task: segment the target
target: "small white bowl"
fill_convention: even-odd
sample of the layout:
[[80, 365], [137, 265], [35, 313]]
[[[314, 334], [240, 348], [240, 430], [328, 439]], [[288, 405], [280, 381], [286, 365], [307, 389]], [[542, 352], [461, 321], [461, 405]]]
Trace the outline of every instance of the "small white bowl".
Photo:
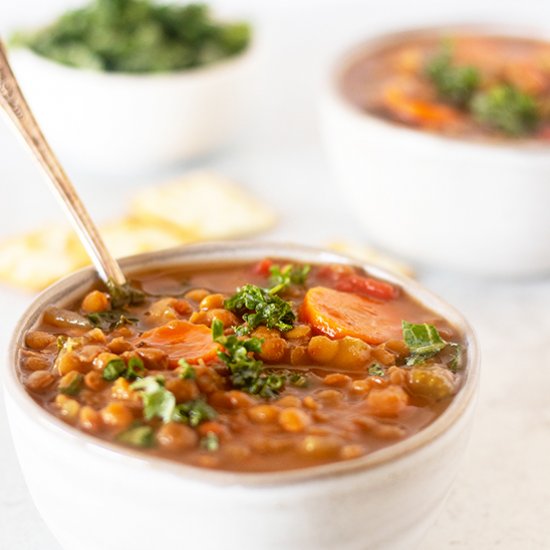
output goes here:
[[136, 173], [143, 170], [150, 171], [206, 154], [229, 142], [243, 124], [253, 87], [254, 45], [250, 44], [247, 50], [241, 54], [202, 68], [159, 74], [131, 74], [95, 71], [69, 67], [47, 59], [26, 49], [14, 49], [10, 51], [10, 59], [25, 95], [54, 151], [58, 152], [62, 160], [100, 172], [117, 173]]
[[550, 271], [550, 146], [536, 143], [506, 142], [496, 143], [455, 139], [398, 125], [362, 111], [345, 98], [339, 87], [341, 76], [348, 66], [365, 53], [390, 45], [429, 35], [445, 37], [457, 32], [482, 35], [543, 36], [538, 34], [475, 26], [471, 27], [447, 27], [389, 34], [366, 42], [340, 57], [329, 77], [321, 102], [321, 121], [324, 140], [335, 178], [350, 208], [372, 242], [404, 258], [418, 263], [475, 275], [512, 277], [533, 275]]
[[[413, 281], [365, 265], [372, 274], [400, 285], [416, 299], [450, 321], [466, 337], [467, 359], [465, 383], [443, 414], [418, 434], [362, 458], [303, 470], [260, 474], [230, 473], [196, 468], [153, 457], [94, 438], [66, 424], [40, 407], [26, 392], [17, 377], [18, 354], [25, 332], [32, 327], [47, 304], [70, 302], [97, 278], [91, 268], [84, 269], [49, 288], [33, 302], [17, 327], [3, 372], [7, 409], [15, 445], [27, 484], [41, 515], [65, 550], [149, 550], [153, 548], [222, 550], [354, 550], [397, 549], [410, 550], [420, 540], [440, 508], [454, 478], [471, 430], [478, 379], [478, 348], [471, 329], [459, 313]], [[122, 261], [125, 272], [179, 265], [222, 264], [276, 257], [309, 262], [354, 263], [338, 255], [304, 247], [245, 243], [194, 246], [132, 257]]]

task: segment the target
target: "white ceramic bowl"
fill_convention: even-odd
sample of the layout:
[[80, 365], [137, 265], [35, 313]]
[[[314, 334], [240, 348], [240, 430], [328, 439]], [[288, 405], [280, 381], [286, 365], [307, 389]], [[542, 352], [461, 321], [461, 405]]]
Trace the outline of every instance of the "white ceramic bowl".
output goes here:
[[329, 77], [321, 103], [321, 117], [323, 136], [335, 179], [350, 207], [372, 242], [404, 258], [423, 264], [476, 275], [514, 277], [550, 272], [550, 217], [547, 212], [550, 201], [550, 146], [511, 142], [499, 144], [454, 139], [398, 125], [369, 114], [352, 105], [342, 94], [339, 84], [343, 71], [361, 55], [393, 43], [403, 42], [427, 35], [448, 36], [459, 30], [467, 33], [537, 36], [532, 33], [480, 27], [467, 28], [461, 27], [394, 33], [370, 40], [340, 57]]
[[[85, 269], [54, 285], [39, 296], [19, 322], [4, 371], [6, 404], [15, 445], [29, 490], [43, 518], [65, 550], [149, 550], [153, 548], [222, 550], [318, 550], [411, 549], [421, 538], [443, 502], [460, 463], [471, 427], [478, 376], [478, 353], [474, 335], [465, 321], [455, 310], [412, 281], [366, 266], [371, 273], [403, 286], [415, 298], [452, 322], [466, 336], [468, 358], [465, 383], [447, 410], [435, 422], [415, 436], [359, 459], [296, 471], [260, 474], [241, 474], [200, 469], [152, 457], [88, 436], [44, 411], [26, 392], [17, 379], [16, 364], [24, 333], [31, 328], [48, 303], [66, 303], [76, 298], [96, 277], [91, 268]], [[179, 264], [229, 263], [242, 260], [254, 261], [267, 256], [314, 262], [353, 263], [335, 254], [302, 247], [231, 243], [194, 246], [129, 258], [122, 262], [125, 271]]]
[[116, 173], [136, 173], [142, 170], [150, 171], [206, 154], [229, 142], [243, 124], [253, 85], [254, 69], [254, 46], [250, 45], [247, 51], [239, 55], [206, 67], [172, 73], [135, 75], [120, 73], [110, 73], [72, 68], [49, 60], [25, 49], [10, 50], [10, 59], [23, 91], [54, 150], [66, 161], [97, 171]]

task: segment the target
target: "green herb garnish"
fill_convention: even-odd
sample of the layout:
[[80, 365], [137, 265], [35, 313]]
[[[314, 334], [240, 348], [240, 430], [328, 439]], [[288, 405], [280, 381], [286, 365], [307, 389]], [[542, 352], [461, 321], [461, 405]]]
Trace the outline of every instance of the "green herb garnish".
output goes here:
[[191, 365], [184, 359], [180, 359], [178, 362], [179, 370], [179, 378], [184, 379], [194, 380], [196, 377], [196, 372], [195, 368]]
[[449, 344], [453, 349], [453, 355], [450, 361], [447, 365], [450, 371], [454, 373], [458, 371], [461, 361], [462, 350], [462, 346], [456, 343]]
[[292, 373], [288, 375], [287, 374], [287, 378], [288, 382], [294, 386], [299, 387], [306, 387], [308, 382], [307, 377], [306, 375], [297, 373]]
[[150, 420], [157, 417], [162, 419], [164, 423], [169, 422], [173, 419], [176, 408], [176, 399], [173, 393], [168, 390], [164, 387], [165, 381], [163, 377], [159, 376], [150, 376], [139, 379], [132, 384], [131, 388], [141, 392], [144, 408], [143, 413], [146, 420]]
[[124, 374], [124, 377], [129, 380], [134, 380], [138, 378], [143, 376], [146, 371], [144, 364], [141, 358], [135, 356], [131, 356], [128, 360], [127, 370]]
[[80, 391], [82, 387], [84, 377], [80, 372], [72, 371], [69, 375], [65, 377], [60, 381], [58, 389], [62, 393], [66, 395], [73, 396], [77, 395]]
[[403, 338], [411, 353], [406, 362], [406, 366], [411, 366], [425, 362], [448, 347], [454, 348], [454, 355], [447, 367], [455, 373], [459, 366], [461, 348], [459, 344], [445, 341], [434, 326], [426, 323], [422, 324], [415, 324], [404, 321], [402, 321]]
[[434, 326], [426, 323], [422, 324], [414, 324], [406, 321], [402, 321], [403, 338], [411, 353], [407, 361], [408, 366], [423, 362], [432, 357], [441, 351], [447, 346], [447, 342], [441, 338], [440, 334]]
[[217, 417], [216, 411], [202, 399], [196, 399], [176, 406], [173, 418], [174, 421], [176, 421], [188, 424], [192, 427], [195, 427], [204, 421], [212, 420]]
[[282, 267], [276, 265], [269, 267], [270, 277], [269, 279], [270, 285], [269, 293], [273, 294], [277, 294], [292, 285], [304, 285], [311, 268], [309, 265], [299, 266], [289, 264]]
[[217, 412], [202, 399], [196, 399], [180, 404], [176, 404], [176, 399], [173, 393], [165, 388], [165, 381], [163, 377], [159, 376], [147, 376], [149, 377], [139, 379], [131, 385], [132, 389], [140, 391], [142, 397], [144, 409], [143, 413], [146, 420], [150, 420], [154, 418], [160, 418], [165, 423], [172, 421], [188, 424], [193, 427], [198, 426], [202, 421], [211, 420], [217, 416]]
[[296, 317], [290, 304], [268, 290], [251, 284], [247, 284], [239, 288], [235, 294], [225, 301], [225, 308], [241, 315], [251, 330], [261, 325], [265, 325], [269, 328], [276, 328], [284, 332], [292, 329]]
[[103, 378], [108, 381], [113, 381], [122, 376], [128, 380], [134, 380], [142, 376], [146, 370], [142, 360], [138, 357], [132, 356], [128, 361], [127, 366], [122, 359], [114, 359], [108, 362], [102, 373]]
[[124, 283], [123, 285], [119, 285], [110, 279], [109, 279], [106, 284], [111, 300], [111, 307], [114, 309], [123, 308], [127, 306], [138, 305], [144, 302], [145, 298], [145, 294], [140, 290], [134, 287], [129, 283]]
[[12, 38], [12, 45], [26, 47], [38, 54], [66, 65], [96, 70], [140, 73], [177, 71], [207, 65], [238, 54], [246, 49], [250, 41], [251, 30], [246, 23], [222, 23], [214, 20], [205, 4], [160, 4], [147, 0], [95, 0], [86, 6], [67, 12], [54, 22], [47, 26], [34, 31], [17, 33]]
[[383, 376], [385, 375], [385, 371], [383, 367], [379, 364], [375, 363], [369, 367], [368, 372], [369, 376]]
[[138, 321], [137, 318], [128, 316], [126, 312], [120, 309], [114, 309], [101, 312], [96, 312], [85, 315], [94, 328], [99, 328], [104, 331], [109, 331], [125, 325], [134, 324]]
[[477, 93], [471, 103], [471, 110], [474, 117], [477, 121], [490, 127], [503, 132], [512, 136], [522, 136], [533, 132], [536, 128], [540, 117], [535, 99], [531, 96], [510, 85], [495, 85], [486, 91]]
[[214, 452], [218, 450], [220, 445], [219, 444], [219, 439], [217, 435], [213, 432], [209, 432], [201, 439], [200, 444], [201, 448], [210, 452]]
[[118, 435], [117, 440], [122, 443], [137, 447], [148, 448], [153, 446], [154, 442], [154, 432], [151, 426], [138, 425], [130, 428]]
[[247, 324], [244, 324], [233, 327], [235, 335], [241, 337], [248, 336], [251, 332], [251, 328]]
[[458, 66], [453, 63], [451, 51], [449, 47], [444, 47], [441, 52], [432, 58], [427, 64], [425, 70], [427, 76], [435, 86], [440, 97], [444, 100], [457, 106], [462, 107], [467, 105], [476, 90], [479, 86], [481, 78], [479, 72], [475, 67], [469, 66]]
[[266, 373], [263, 368], [263, 362], [254, 357], [254, 353], [260, 353], [263, 340], [255, 337], [242, 339], [234, 335], [225, 336], [223, 332], [223, 323], [216, 318], [212, 323], [212, 339], [223, 347], [223, 351], [218, 351], [218, 356], [226, 365], [231, 373], [230, 378], [234, 387], [252, 394], [256, 394], [268, 398], [275, 397], [284, 386], [285, 377], [272, 373]]
[[114, 359], [109, 361], [103, 370], [102, 376], [105, 380], [109, 381], [113, 381], [122, 375], [126, 370], [126, 365], [122, 359]]

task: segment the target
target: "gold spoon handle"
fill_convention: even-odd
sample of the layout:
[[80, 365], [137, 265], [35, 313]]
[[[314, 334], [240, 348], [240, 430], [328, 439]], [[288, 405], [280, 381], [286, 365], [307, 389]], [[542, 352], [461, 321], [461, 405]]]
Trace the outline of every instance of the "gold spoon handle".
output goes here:
[[120, 286], [126, 284], [126, 279], [119, 266], [108, 250], [98, 230], [76, 192], [76, 191], [42, 133], [21, 91], [8, 61], [5, 47], [0, 40], [0, 105], [6, 113], [47, 175], [51, 188], [68, 214], [79, 237], [101, 278], [106, 282], [110, 280]]

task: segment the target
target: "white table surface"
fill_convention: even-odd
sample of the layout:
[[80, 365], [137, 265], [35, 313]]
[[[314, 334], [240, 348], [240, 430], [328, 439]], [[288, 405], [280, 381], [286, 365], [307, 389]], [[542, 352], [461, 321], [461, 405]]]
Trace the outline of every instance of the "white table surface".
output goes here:
[[[478, 281], [450, 274], [425, 271], [420, 273], [421, 281], [463, 311], [475, 327], [481, 342], [483, 365], [477, 420], [467, 455], [453, 489], [436, 524], [430, 530], [421, 546], [422, 550], [461, 549], [550, 549], [550, 278], [520, 282]], [[550, 24], [550, 6], [546, 0], [482, 2], [463, 0], [458, 7], [452, 3], [411, 2], [394, 0], [382, 2], [347, 2], [301, 0], [280, 3], [272, 9], [244, 0], [236, 2], [256, 16], [263, 27], [264, 72], [261, 96], [254, 108], [254, 125], [234, 147], [196, 165], [214, 168], [236, 179], [272, 204], [280, 215], [280, 224], [267, 238], [319, 244], [336, 239], [361, 241], [364, 237], [348, 215], [329, 176], [316, 128], [315, 94], [327, 63], [335, 49], [370, 31], [412, 22], [503, 20]], [[4, 125], [0, 125], [0, 236], [36, 225], [41, 220], [58, 218], [60, 214], [54, 200], [49, 197], [36, 169]], [[0, 406], [0, 550], [61, 550], [39, 517], [28, 494], [12, 446], [4, 413]], [[121, 211], [125, 199], [135, 186], [145, 184], [161, 175], [126, 178], [103, 177], [71, 171], [94, 216], [101, 219]], [[4, 353], [11, 325], [33, 297], [0, 286], [0, 351]], [[0, 22], [23, 21], [63, 1], [28, 0], [0, 6]], [[216, 2], [224, 7], [232, 2]]]

